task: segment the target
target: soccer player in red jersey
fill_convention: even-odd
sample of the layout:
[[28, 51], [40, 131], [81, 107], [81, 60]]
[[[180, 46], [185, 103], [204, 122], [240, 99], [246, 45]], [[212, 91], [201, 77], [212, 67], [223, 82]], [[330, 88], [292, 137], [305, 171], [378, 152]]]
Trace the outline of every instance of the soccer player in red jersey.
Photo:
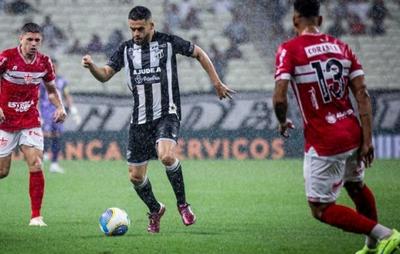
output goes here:
[[[357, 58], [348, 45], [333, 37], [319, 32], [319, 28], [323, 18], [319, 15], [320, 4], [319, 0], [294, 0], [294, 9], [293, 24], [298, 36], [281, 44], [276, 54], [276, 71], [275, 75], [276, 85], [273, 99], [275, 112], [280, 124], [280, 134], [288, 138], [288, 129], [295, 127], [287, 117], [287, 90], [290, 83], [294, 91], [304, 123], [305, 149], [304, 168], [305, 188], [310, 208], [314, 217], [323, 222], [346, 231], [366, 235], [366, 246], [356, 253], [390, 253], [399, 247], [400, 239], [400, 234], [395, 230], [390, 229], [378, 223], [377, 211], [373, 194], [363, 181], [365, 167], [371, 166], [374, 158], [374, 148], [372, 142], [372, 107], [365, 83], [363, 69]], [[343, 185], [355, 204], [356, 210], [335, 203]], [[355, 97], [359, 112], [358, 120], [350, 100], [350, 90]]]
[[38, 109], [37, 108], [39, 86], [42, 81], [45, 83], [48, 95], [51, 101], [57, 108], [54, 114], [54, 122], [63, 122], [66, 116], [66, 113], [59, 94], [56, 89], [55, 84], [55, 75], [51, 60], [48, 56], [42, 54], [38, 51], [42, 42], [42, 34], [41, 27], [34, 23], [27, 23], [21, 28], [21, 32], [19, 38], [20, 43], [17, 47], [5, 50], [0, 53], [0, 115], [0, 179], [6, 177], [10, 171], [12, 151], [18, 146], [24, 155], [30, 172], [29, 185], [29, 191], [31, 202], [31, 215], [30, 226], [46, 226], [40, 213], [44, 191], [44, 177], [42, 171], [43, 167], [42, 163], [43, 155], [43, 137]]

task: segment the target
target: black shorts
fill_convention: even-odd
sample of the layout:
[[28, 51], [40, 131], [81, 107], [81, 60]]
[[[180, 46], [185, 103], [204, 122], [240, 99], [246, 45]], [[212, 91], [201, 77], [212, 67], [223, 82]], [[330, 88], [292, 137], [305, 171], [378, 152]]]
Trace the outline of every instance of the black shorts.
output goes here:
[[150, 122], [138, 125], [131, 124], [129, 130], [129, 138], [127, 150], [127, 159], [128, 163], [135, 164], [140, 164], [149, 160], [158, 158], [157, 153], [156, 147], [156, 143], [161, 139], [173, 140], [173, 141], [177, 142], [179, 131], [180, 126], [180, 122], [177, 116], [173, 114], [170, 114]]

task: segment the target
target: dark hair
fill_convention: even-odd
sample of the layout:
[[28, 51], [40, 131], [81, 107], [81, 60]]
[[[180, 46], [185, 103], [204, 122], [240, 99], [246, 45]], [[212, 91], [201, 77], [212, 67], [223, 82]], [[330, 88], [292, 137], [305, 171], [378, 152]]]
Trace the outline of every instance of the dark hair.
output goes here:
[[320, 1], [318, 0], [295, 0], [294, 3], [294, 10], [298, 12], [302, 17], [308, 18], [312, 17], [316, 17], [320, 16]]
[[147, 8], [143, 6], [137, 6], [133, 8], [132, 8], [130, 12], [129, 11], [128, 19], [133, 20], [143, 20], [143, 19], [147, 21], [148, 20], [152, 18], [152, 14], [150, 10]]
[[35, 33], [42, 33], [42, 28], [38, 24], [30, 22], [31, 23], [28, 23], [24, 24], [20, 30], [21, 34], [28, 33], [28, 32]]

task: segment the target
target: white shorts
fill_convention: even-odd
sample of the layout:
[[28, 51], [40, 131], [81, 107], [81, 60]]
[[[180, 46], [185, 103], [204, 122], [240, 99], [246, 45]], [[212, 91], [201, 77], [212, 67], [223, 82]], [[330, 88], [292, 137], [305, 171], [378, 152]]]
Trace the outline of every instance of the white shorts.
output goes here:
[[43, 151], [43, 133], [41, 127], [36, 127], [38, 128], [24, 129], [19, 131], [13, 132], [8, 132], [0, 129], [0, 157], [5, 157], [11, 154], [16, 147], [19, 146], [24, 145], [36, 148]]
[[319, 156], [316, 152], [314, 148], [310, 148], [310, 150], [305, 154], [303, 170], [305, 182], [305, 189], [307, 197], [310, 202], [329, 203], [334, 202], [339, 196], [342, 187], [345, 182], [358, 182], [363, 181], [365, 168], [363, 164], [358, 165], [357, 154], [357, 148], [343, 153], [332, 156]]

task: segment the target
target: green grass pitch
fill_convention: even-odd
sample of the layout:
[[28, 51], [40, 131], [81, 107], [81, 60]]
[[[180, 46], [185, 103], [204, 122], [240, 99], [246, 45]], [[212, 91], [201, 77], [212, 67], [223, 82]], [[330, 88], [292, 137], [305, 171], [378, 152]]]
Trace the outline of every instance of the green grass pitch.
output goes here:
[[[160, 163], [155, 161], [150, 163], [149, 175], [157, 198], [166, 204], [167, 210], [162, 220], [160, 234], [151, 235], [146, 232], [147, 223], [146, 208], [136, 195], [127, 177], [127, 167], [124, 161], [95, 162], [91, 161], [66, 161], [62, 163], [66, 170], [66, 175], [51, 174], [46, 171], [46, 191], [42, 213], [49, 227], [43, 228], [32, 228], [27, 226], [30, 214], [28, 191], [28, 175], [24, 162], [14, 162], [9, 176], [0, 181], [0, 253], [96, 253], [100, 254], [141, 253], [265, 253], [273, 254], [288, 253], [322, 253], [326, 254], [353, 253], [363, 246], [364, 237], [344, 232], [318, 222], [311, 217], [305, 198], [304, 192], [301, 160], [261, 161], [247, 160], [249, 161], [183, 161], [183, 165], [188, 199], [197, 215], [198, 219], [195, 225], [186, 228], [182, 223], [175, 205], [175, 198], [164, 171]], [[366, 180], [375, 193], [379, 209], [379, 216], [382, 223], [400, 228], [399, 198], [400, 188], [400, 173], [399, 160], [376, 161], [373, 168], [368, 170]], [[98, 219], [105, 208], [114, 207], [125, 208], [133, 222], [127, 234], [121, 237], [107, 237], [102, 234], [98, 225]], [[351, 204], [343, 191], [339, 203]]]

